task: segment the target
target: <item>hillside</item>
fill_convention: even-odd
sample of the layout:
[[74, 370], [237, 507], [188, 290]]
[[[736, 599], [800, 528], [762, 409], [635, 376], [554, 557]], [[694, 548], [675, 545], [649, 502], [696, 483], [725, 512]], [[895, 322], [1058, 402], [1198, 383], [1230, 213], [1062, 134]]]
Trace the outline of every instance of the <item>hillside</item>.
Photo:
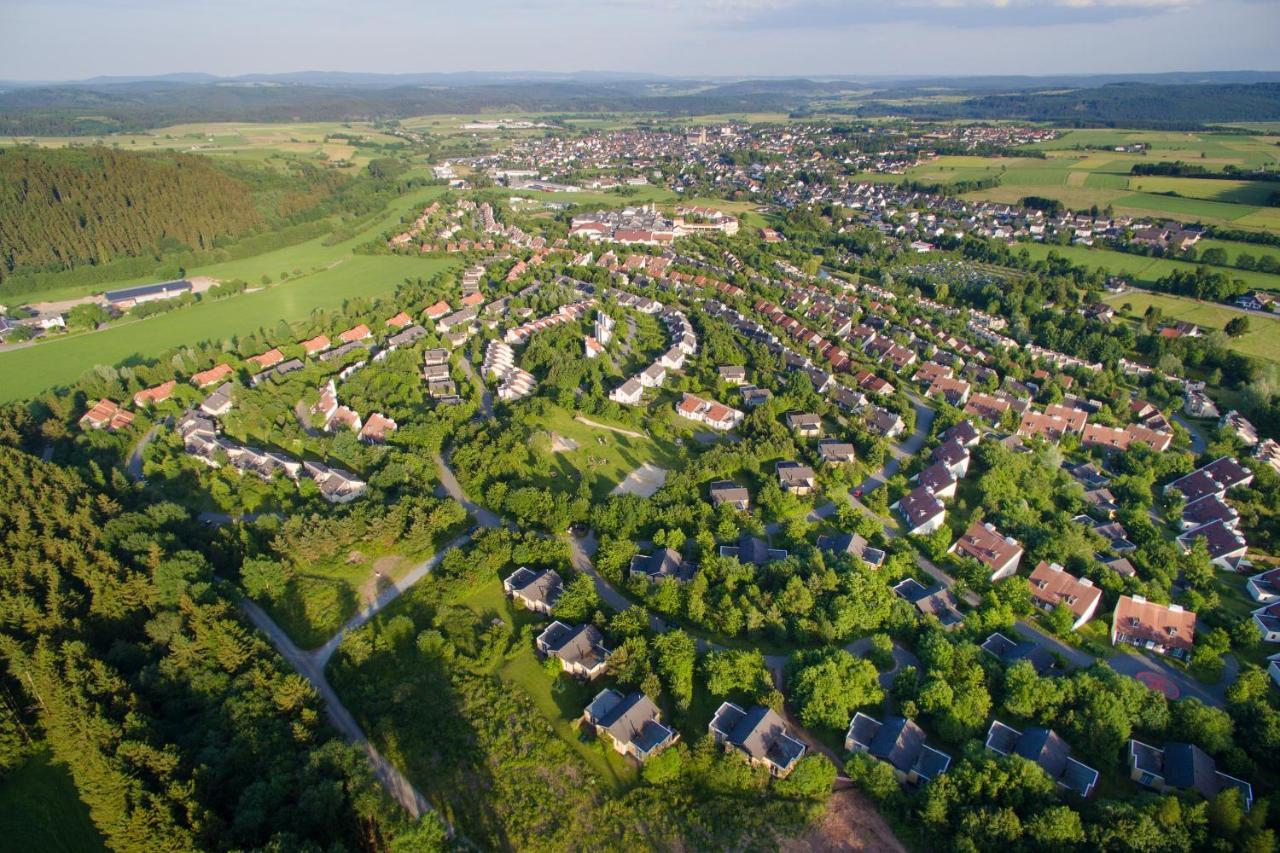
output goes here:
[[246, 232], [262, 222], [249, 187], [212, 164], [207, 158], [181, 154], [135, 154], [96, 147], [81, 149], [0, 149], [0, 279], [25, 271], [68, 269], [170, 248], [211, 249], [217, 238]]

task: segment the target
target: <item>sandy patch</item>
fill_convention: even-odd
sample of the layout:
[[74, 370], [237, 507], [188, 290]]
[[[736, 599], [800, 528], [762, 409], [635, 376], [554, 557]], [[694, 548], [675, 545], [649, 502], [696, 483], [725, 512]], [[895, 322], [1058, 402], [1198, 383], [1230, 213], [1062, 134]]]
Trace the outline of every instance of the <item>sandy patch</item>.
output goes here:
[[551, 443], [551, 451], [557, 453], [562, 453], [572, 451], [577, 449], [578, 445], [575, 440], [561, 436], [555, 433], [550, 433]]
[[394, 583], [402, 577], [411, 565], [404, 557], [397, 555], [385, 555], [373, 561], [372, 570], [369, 577], [362, 585], [359, 591], [359, 599], [363, 605], [373, 604], [381, 592], [388, 586]]
[[890, 851], [894, 853], [905, 853], [905, 848], [865, 794], [858, 790], [850, 788], [834, 792], [829, 799], [825, 815], [799, 837], [782, 841], [780, 848], [785, 853], [827, 853], [831, 851]]
[[646, 498], [652, 496], [665, 482], [667, 471], [650, 463], [645, 463], [632, 472], [619, 484], [612, 490], [611, 494], [632, 494]]

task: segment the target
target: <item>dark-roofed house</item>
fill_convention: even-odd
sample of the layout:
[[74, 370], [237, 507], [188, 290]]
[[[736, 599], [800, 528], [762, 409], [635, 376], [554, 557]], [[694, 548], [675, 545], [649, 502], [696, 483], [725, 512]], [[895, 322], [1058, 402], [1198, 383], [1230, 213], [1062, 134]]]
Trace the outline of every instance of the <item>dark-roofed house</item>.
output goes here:
[[886, 556], [884, 551], [870, 546], [866, 539], [856, 533], [845, 533], [832, 536], [822, 535], [817, 538], [816, 547], [820, 550], [836, 554], [848, 554], [861, 560], [869, 566], [876, 568], [882, 565]]
[[642, 762], [676, 742], [679, 733], [663, 724], [659, 710], [654, 702], [642, 693], [634, 692], [625, 696], [617, 690], [605, 689], [600, 692], [584, 710], [583, 721], [594, 728], [598, 736], [606, 737], [616, 751]]
[[789, 553], [785, 550], [769, 548], [766, 541], [743, 531], [736, 545], [729, 546], [725, 545], [719, 548], [720, 556], [737, 558], [741, 563], [761, 566], [773, 561], [785, 559]]
[[941, 501], [929, 490], [921, 486], [904, 495], [894, 506], [902, 515], [906, 521], [906, 532], [910, 535], [927, 535], [941, 527], [945, 520], [945, 508]]
[[1280, 569], [1272, 569], [1267, 571], [1251, 576], [1246, 584], [1246, 590], [1254, 600], [1260, 603], [1269, 603], [1280, 599]]
[[1007, 667], [1019, 661], [1026, 660], [1041, 677], [1050, 672], [1057, 664], [1057, 660], [1049, 649], [1032, 641], [1017, 642], [998, 632], [994, 632], [979, 646], [986, 652], [996, 658]]
[[1129, 743], [1128, 755], [1131, 779], [1144, 786], [1162, 792], [1170, 788], [1196, 791], [1209, 800], [1227, 788], [1236, 788], [1241, 792], [1245, 809], [1250, 808], [1253, 798], [1251, 784], [1218, 771], [1215, 760], [1194, 744], [1170, 742], [1162, 749], [1131, 739]]
[[709, 730], [716, 742], [724, 746], [727, 751], [732, 749], [744, 754], [752, 765], [764, 767], [775, 777], [786, 777], [805, 754], [805, 745], [791, 734], [782, 718], [770, 708], [760, 705], [747, 710], [729, 702], [723, 702], [709, 725]]
[[1272, 643], [1280, 642], [1280, 602], [1272, 602], [1251, 612], [1252, 621], [1260, 629], [1262, 641]]
[[722, 480], [711, 483], [709, 489], [710, 498], [715, 509], [726, 503], [741, 511], [747, 511], [750, 507], [750, 496], [748, 490], [744, 487], [739, 486], [731, 481]]
[[793, 461], [782, 461], [777, 463], [775, 467], [781, 489], [785, 492], [799, 496], [810, 495], [816, 487], [816, 474], [810, 466]]
[[651, 581], [674, 580], [680, 582], [691, 580], [697, 567], [685, 561], [679, 552], [668, 547], [652, 555], [634, 555], [629, 568], [630, 575], [644, 577]]
[[1231, 489], [1248, 485], [1253, 479], [1253, 473], [1232, 457], [1221, 457], [1213, 462], [1166, 485], [1164, 491], [1177, 489], [1189, 503], [1212, 493], [1222, 497]]
[[913, 578], [907, 578], [893, 587], [895, 593], [915, 606], [921, 614], [935, 616], [944, 628], [949, 630], [961, 625], [963, 620], [954, 597], [950, 590], [941, 583], [928, 589]]
[[719, 378], [728, 384], [735, 385], [743, 385], [746, 381], [746, 367], [730, 365], [728, 366], [720, 366], [718, 369]]
[[914, 721], [901, 717], [890, 717], [883, 723], [859, 711], [853, 718], [846, 735], [845, 750], [863, 752], [890, 765], [899, 780], [911, 783], [931, 781], [948, 769], [951, 757], [925, 744], [926, 734]]
[[526, 609], [549, 615], [563, 591], [563, 581], [555, 570], [536, 572], [526, 567], [521, 567], [503, 581], [504, 591], [515, 600], [521, 602]]
[[1021, 732], [995, 719], [989, 728], [985, 746], [989, 750], [1003, 756], [1016, 754], [1038, 765], [1059, 785], [1087, 798], [1092, 792], [1098, 780], [1098, 771], [1070, 757], [1070, 747], [1054, 730], [1041, 727], [1033, 727]]
[[818, 452], [822, 461], [827, 464], [842, 464], [853, 463], [856, 459], [856, 451], [853, 444], [830, 439], [818, 441]]
[[942, 462], [936, 462], [923, 470], [916, 478], [919, 486], [926, 489], [937, 498], [944, 501], [954, 498], [957, 490], [958, 480], [952, 471]]
[[993, 524], [974, 522], [951, 548], [950, 552], [975, 559], [990, 571], [990, 581], [995, 582], [1015, 574], [1023, 552], [1021, 545], [1010, 537], [1002, 536]]
[[876, 433], [887, 438], [892, 438], [902, 433], [905, 429], [905, 424], [902, 418], [898, 414], [876, 406], [872, 406], [867, 410], [865, 415], [868, 426]]
[[104, 292], [103, 297], [110, 306], [120, 310], [126, 310], [142, 303], [179, 297], [192, 292], [192, 283], [185, 279], [181, 279]]
[[581, 679], [590, 680], [605, 672], [609, 652], [603, 644], [603, 638], [598, 629], [591, 625], [571, 626], [554, 620], [536, 639], [536, 648], [543, 657], [553, 656], [560, 660], [562, 671]]
[[1204, 539], [1211, 562], [1225, 569], [1239, 572], [1248, 568], [1252, 565], [1245, 559], [1248, 549], [1247, 541], [1240, 533], [1222, 521], [1215, 521], [1196, 528], [1178, 537], [1177, 542], [1182, 551], [1190, 551], [1197, 539]]
[[1236, 527], [1239, 517], [1236, 510], [1215, 494], [1206, 496], [1185, 504], [1181, 518], [1181, 527], [1185, 530], [1190, 530], [1214, 522], [1221, 522], [1232, 528]]
[[966, 476], [970, 461], [970, 453], [968, 449], [958, 443], [947, 441], [935, 448], [930, 458], [932, 462], [944, 464], [956, 478], [962, 478]]
[[941, 437], [944, 442], [954, 442], [963, 447], [972, 448], [980, 442], [981, 434], [971, 421], [961, 420], [944, 432]]
[[802, 437], [819, 437], [822, 432], [822, 424], [820, 415], [812, 413], [788, 413], [787, 418], [788, 427]]

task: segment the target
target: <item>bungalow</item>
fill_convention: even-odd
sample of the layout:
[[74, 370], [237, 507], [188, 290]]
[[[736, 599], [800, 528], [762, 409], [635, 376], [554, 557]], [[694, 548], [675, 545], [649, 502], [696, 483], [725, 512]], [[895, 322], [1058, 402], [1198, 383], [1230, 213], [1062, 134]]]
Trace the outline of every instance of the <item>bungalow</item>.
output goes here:
[[926, 535], [940, 528], [945, 520], [945, 508], [939, 499], [926, 488], [920, 486], [904, 495], [894, 506], [902, 515], [906, 521], [908, 535]]
[[1021, 545], [1013, 538], [1004, 536], [990, 523], [974, 522], [962, 536], [949, 548], [949, 553], [971, 557], [989, 569], [991, 583], [1012, 576], [1016, 571], [1023, 553]]
[[732, 365], [718, 367], [718, 374], [720, 379], [727, 384], [737, 386], [745, 385], [747, 373], [745, 367]]
[[555, 570], [536, 572], [526, 567], [521, 567], [503, 581], [504, 592], [523, 605], [526, 609], [543, 614], [550, 615], [563, 590], [563, 581]]
[[790, 773], [806, 752], [805, 744], [792, 735], [782, 718], [773, 710], [764, 706], [757, 706], [748, 711], [726, 700], [718, 709], [709, 725], [709, 731], [716, 743], [721, 744], [727, 752], [735, 750], [743, 754], [752, 766], [764, 767], [772, 776], [782, 778]]
[[584, 680], [594, 679], [605, 671], [610, 650], [604, 646], [603, 637], [595, 626], [588, 625], [573, 627], [557, 620], [552, 622], [535, 640], [538, 653], [544, 657], [554, 657], [560, 660], [562, 671]]
[[626, 380], [622, 385], [610, 392], [610, 400], [625, 405], [636, 405], [640, 403], [643, 392], [643, 387], [638, 379], [633, 377]]
[[818, 414], [810, 413], [788, 413], [787, 418], [788, 427], [802, 437], [811, 438], [820, 436], [822, 432], [822, 425], [821, 418]]
[[303, 467], [317, 484], [324, 499], [330, 503], [341, 504], [349, 503], [364, 494], [368, 485], [349, 472], [329, 467], [319, 463], [305, 462]]
[[1280, 599], [1280, 569], [1273, 569], [1251, 576], [1247, 582], [1246, 589], [1250, 596], [1256, 601], [1262, 603], [1269, 603]]
[[679, 552], [668, 547], [653, 555], [634, 555], [630, 563], [629, 574], [633, 577], [643, 577], [652, 582], [656, 582], [670, 579], [679, 582], [686, 582], [692, 579], [696, 571], [696, 566], [685, 561]]
[[870, 429], [882, 436], [888, 438], [893, 438], [905, 431], [905, 423], [899, 414], [872, 405], [866, 415], [867, 423]]
[[1131, 780], [1161, 793], [1169, 789], [1194, 790], [1209, 800], [1228, 788], [1235, 788], [1241, 792], [1244, 808], [1250, 808], [1253, 800], [1251, 784], [1218, 771], [1215, 760], [1194, 744], [1184, 743], [1166, 743], [1162, 750], [1131, 738], [1129, 742], [1128, 759]]
[[1273, 643], [1280, 642], [1280, 602], [1272, 602], [1251, 612], [1251, 618], [1254, 624], [1259, 628], [1264, 642]]
[[886, 557], [886, 553], [882, 550], [870, 546], [867, 540], [857, 533], [845, 533], [834, 535], [820, 535], [815, 543], [818, 550], [838, 555], [845, 554], [853, 556], [872, 568], [877, 568], [882, 565]]
[[139, 391], [134, 395], [133, 400], [135, 407], [141, 408], [163, 402], [169, 399], [176, 386], [176, 380], [169, 380], [156, 386]]
[[818, 441], [818, 451], [820, 459], [827, 464], [848, 464], [856, 461], [855, 447], [850, 443], [840, 441], [832, 439]]
[[744, 405], [748, 408], [756, 408], [766, 403], [774, 396], [770, 390], [749, 385], [743, 385], [740, 390], [742, 395]]
[[133, 422], [134, 415], [121, 409], [116, 403], [107, 399], [100, 399], [79, 420], [79, 426], [83, 429], [99, 430], [104, 429], [112, 432], [126, 428]]
[[143, 303], [165, 299], [177, 298], [192, 292], [194, 287], [189, 280], [182, 279], [104, 292], [103, 296], [108, 306], [123, 311]]
[[736, 545], [722, 545], [719, 549], [720, 556], [737, 558], [741, 563], [762, 566], [774, 561], [785, 559], [789, 555], [786, 550], [769, 548], [766, 541], [752, 535], [746, 531], [742, 531]]
[[388, 434], [398, 429], [396, 421], [376, 412], [370, 415], [368, 420], [363, 425], [359, 434], [360, 439], [369, 443], [379, 444], [384, 443]]
[[259, 354], [250, 357], [245, 360], [256, 366], [259, 371], [270, 368], [284, 361], [284, 355], [278, 348], [274, 348]]
[[1241, 534], [1223, 521], [1214, 521], [1194, 529], [1178, 537], [1177, 543], [1184, 552], [1191, 551], [1196, 539], [1205, 539], [1210, 561], [1219, 567], [1233, 571], [1241, 571], [1251, 566], [1245, 558], [1248, 550], [1248, 543]]
[[1053, 610], [1060, 606], [1068, 608], [1074, 616], [1072, 631], [1077, 630], [1094, 616], [1101, 601], [1101, 590], [1093, 585], [1089, 578], [1077, 578], [1067, 572], [1058, 564], [1041, 561], [1033, 571], [1029, 579], [1031, 595], [1035, 604], [1045, 610]]
[[226, 382], [200, 404], [200, 410], [211, 417], [221, 417], [231, 410], [233, 402], [232, 397], [234, 383]]
[[1123, 557], [1118, 557], [1108, 560], [1100, 560], [1101, 564], [1108, 569], [1123, 577], [1136, 577], [1137, 573], [1136, 569], [1129, 560]]
[[401, 329], [407, 326], [412, 322], [412, 318], [408, 313], [402, 311], [383, 322], [389, 328]]
[[618, 753], [632, 757], [641, 763], [676, 742], [679, 736], [676, 731], [663, 724], [660, 712], [655, 703], [644, 694], [634, 692], [625, 696], [613, 688], [600, 691], [584, 711], [582, 721], [593, 728], [598, 736], [606, 738]]
[[234, 373], [233, 369], [227, 363], [221, 363], [210, 369], [194, 374], [191, 378], [191, 382], [198, 388], [206, 388], [224, 381]]
[[1184, 610], [1179, 604], [1162, 605], [1147, 601], [1143, 596], [1120, 595], [1112, 619], [1111, 641], [1113, 645], [1122, 642], [1162, 654], [1168, 654], [1180, 659], [1188, 658], [1193, 647], [1195, 632], [1195, 614]]
[[816, 475], [812, 467], [793, 461], [782, 461], [775, 464], [775, 468], [781, 489], [785, 492], [799, 496], [805, 496], [811, 494], [816, 487]]
[[330, 339], [325, 335], [320, 335], [311, 339], [301, 342], [305, 355], [310, 356], [327, 350], [332, 345]]
[[432, 321], [437, 321], [449, 314], [453, 310], [447, 301], [441, 300], [425, 309], [424, 314], [426, 318]]
[[926, 745], [926, 734], [914, 721], [903, 717], [890, 717], [883, 723], [859, 711], [854, 716], [846, 733], [845, 750], [862, 752], [888, 764], [898, 779], [912, 784], [931, 781], [948, 769], [951, 760], [950, 756]]
[[436, 320], [436, 328], [439, 333], [461, 332], [469, 330], [473, 327], [478, 316], [478, 309], [474, 307], [465, 307], [458, 311]]
[[1070, 757], [1070, 747], [1054, 730], [1041, 727], [1030, 727], [1023, 733], [997, 720], [993, 720], [989, 729], [985, 744], [986, 749], [1002, 756], [1017, 755], [1036, 764], [1060, 786], [1086, 798], [1091, 794], [1098, 780], [1098, 771]]
[[722, 480], [710, 483], [710, 499], [714, 508], [718, 508], [723, 504], [728, 504], [738, 511], [748, 511], [750, 507], [750, 496], [748, 490], [744, 487], [739, 486], [731, 481]]
[[917, 608], [920, 613], [937, 618], [942, 627], [949, 630], [961, 625], [963, 621], [953, 594], [946, 586], [940, 584], [928, 589], [913, 578], [907, 578], [893, 587], [894, 592]]
[[981, 644], [980, 648], [1000, 661], [1006, 668], [1020, 661], [1027, 661], [1039, 675], [1044, 676], [1053, 670], [1057, 665], [1057, 659], [1050, 649], [1036, 642], [1028, 640], [1017, 642], [998, 632], [994, 632]]
[[832, 389], [831, 399], [845, 411], [852, 412], [860, 411], [868, 404], [867, 398], [861, 393], [843, 385], [838, 385]]

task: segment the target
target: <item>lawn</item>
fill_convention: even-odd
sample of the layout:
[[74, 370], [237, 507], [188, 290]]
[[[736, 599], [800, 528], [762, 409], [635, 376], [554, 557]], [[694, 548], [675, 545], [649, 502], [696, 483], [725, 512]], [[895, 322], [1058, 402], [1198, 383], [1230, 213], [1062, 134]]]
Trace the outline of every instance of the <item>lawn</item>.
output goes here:
[[[1257, 259], [1268, 255], [1280, 263], [1280, 247], [1257, 244], [1211, 239], [1203, 239], [1196, 244], [1197, 251], [1201, 253], [1208, 249], [1220, 248], [1225, 251], [1229, 262], [1234, 262], [1237, 257], [1243, 253], [1251, 255]], [[1229, 274], [1234, 275], [1236, 271], [1230, 269]]]
[[[1166, 319], [1191, 322], [1208, 329], [1222, 329], [1229, 320], [1242, 315], [1239, 311], [1182, 297], [1138, 291], [1108, 296], [1104, 299], [1119, 310], [1126, 304], [1131, 306], [1129, 316], [1134, 319], [1141, 318], [1149, 306], [1158, 306]], [[1277, 334], [1280, 321], [1250, 314], [1250, 330], [1240, 337], [1230, 341], [1231, 347], [1246, 355], [1280, 363], [1280, 338]]]
[[[1051, 251], [1089, 269], [1101, 267], [1111, 274], [1125, 276], [1140, 286], [1151, 286], [1160, 278], [1176, 270], [1193, 271], [1197, 265], [1189, 262], [1168, 259], [1154, 258], [1113, 250], [1075, 245], [1071, 246], [1062, 246], [1040, 243], [1019, 243], [1014, 248], [1015, 252], [1026, 249], [1033, 259], [1045, 258]], [[1224, 268], [1219, 268], [1231, 278], [1243, 280], [1249, 288], [1280, 292], [1280, 275]]]
[[0, 353], [0, 403], [32, 397], [48, 388], [69, 384], [96, 365], [124, 365], [145, 362], [168, 350], [206, 340], [221, 340], [263, 329], [273, 329], [280, 320], [295, 321], [306, 318], [314, 309], [334, 309], [353, 296], [390, 297], [405, 277], [428, 277], [455, 264], [454, 260], [360, 255], [337, 260], [329, 268], [255, 292], [192, 306], [141, 320], [114, 325], [102, 331], [74, 335]]
[[90, 818], [88, 807], [81, 801], [70, 774], [65, 766], [55, 763], [48, 749], [41, 748], [35, 755], [0, 781], [0, 836], [6, 840], [2, 847], [14, 851], [39, 851], [43, 853], [96, 853], [107, 849]]
[[[676, 464], [678, 456], [675, 446], [668, 442], [648, 437], [638, 438], [576, 421], [574, 413], [555, 406], [539, 423], [543, 431], [533, 435], [532, 446], [554, 454], [558, 470], [553, 476], [553, 482], [540, 485], [553, 486], [563, 479], [571, 477], [575, 482], [585, 475], [593, 477], [593, 493], [601, 498], [643, 463], [648, 462], [669, 470]], [[552, 450], [552, 434], [576, 444], [576, 449]], [[630, 432], [639, 432], [634, 427], [619, 424], [607, 424]], [[603, 419], [592, 417], [593, 422], [607, 425]]]

